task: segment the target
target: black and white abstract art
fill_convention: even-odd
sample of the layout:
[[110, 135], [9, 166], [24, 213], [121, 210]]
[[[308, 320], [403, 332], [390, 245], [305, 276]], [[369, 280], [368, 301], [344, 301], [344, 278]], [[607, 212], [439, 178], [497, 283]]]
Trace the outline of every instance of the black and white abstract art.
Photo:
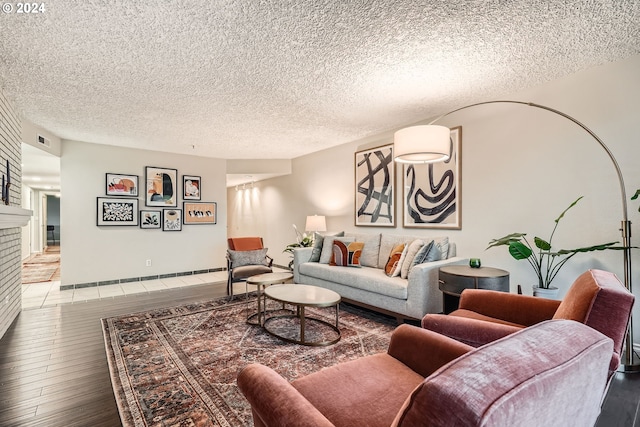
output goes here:
[[403, 226], [409, 228], [426, 228], [461, 229], [461, 157], [462, 127], [451, 128], [451, 158], [445, 162], [426, 164], [404, 164], [403, 171], [403, 191], [404, 209]]
[[395, 227], [395, 168], [393, 158], [393, 143], [384, 146], [357, 152], [355, 154], [355, 226], [372, 226]]
[[138, 225], [138, 200], [129, 198], [119, 198], [97, 197], [97, 226], [119, 226]]

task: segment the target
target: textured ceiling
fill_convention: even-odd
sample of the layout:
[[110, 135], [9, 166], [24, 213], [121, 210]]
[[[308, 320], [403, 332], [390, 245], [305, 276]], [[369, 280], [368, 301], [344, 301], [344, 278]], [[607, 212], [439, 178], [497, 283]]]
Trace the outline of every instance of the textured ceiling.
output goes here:
[[300, 0], [282, 1], [250, 0], [46, 0], [43, 14], [0, 13], [0, 87], [26, 119], [66, 139], [233, 159], [291, 158], [400, 127], [474, 101], [492, 99], [591, 67], [640, 53], [640, 2], [636, 0], [577, 1], [507, 0], [466, 1], [366, 0]]

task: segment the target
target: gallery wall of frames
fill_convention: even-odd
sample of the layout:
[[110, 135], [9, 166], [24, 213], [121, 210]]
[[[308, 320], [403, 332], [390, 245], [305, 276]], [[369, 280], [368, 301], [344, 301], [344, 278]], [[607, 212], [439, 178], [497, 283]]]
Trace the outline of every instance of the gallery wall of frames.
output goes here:
[[164, 231], [181, 231], [184, 225], [212, 225], [217, 223], [217, 202], [201, 202], [202, 181], [200, 176], [184, 174], [180, 177], [177, 169], [151, 166], [146, 166], [141, 184], [139, 175], [115, 173], [106, 173], [105, 180], [104, 196], [97, 197], [97, 226], [138, 226], [142, 229], [156, 229]]

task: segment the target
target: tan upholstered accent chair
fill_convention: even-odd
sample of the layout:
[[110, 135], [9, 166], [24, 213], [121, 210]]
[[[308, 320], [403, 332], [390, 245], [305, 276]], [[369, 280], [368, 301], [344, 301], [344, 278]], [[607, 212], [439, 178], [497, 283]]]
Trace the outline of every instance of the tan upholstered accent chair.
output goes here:
[[611, 338], [614, 344], [609, 371], [611, 376], [618, 368], [635, 297], [630, 293], [613, 273], [593, 269], [581, 274], [572, 285], [562, 301], [494, 291], [470, 289], [464, 290], [461, 296], [459, 308], [448, 315], [428, 314], [422, 320], [423, 327], [476, 347], [543, 321], [551, 319], [570, 319], [587, 325]]
[[238, 237], [234, 238], [228, 238], [227, 263], [228, 274], [227, 287], [227, 295], [233, 298], [233, 283], [242, 281], [254, 275], [272, 272], [272, 267], [273, 259], [266, 254], [266, 248], [264, 248], [263, 239], [260, 237]]
[[606, 388], [608, 367], [613, 345], [611, 339], [577, 321], [553, 320], [530, 327], [476, 349], [444, 336], [414, 326], [402, 325], [393, 333], [387, 353], [377, 354], [326, 368], [290, 383], [270, 368], [257, 364], [248, 365], [238, 375], [238, 386], [251, 405], [255, 427], [306, 426], [370, 427], [395, 426], [407, 427], [422, 426], [594, 426]]

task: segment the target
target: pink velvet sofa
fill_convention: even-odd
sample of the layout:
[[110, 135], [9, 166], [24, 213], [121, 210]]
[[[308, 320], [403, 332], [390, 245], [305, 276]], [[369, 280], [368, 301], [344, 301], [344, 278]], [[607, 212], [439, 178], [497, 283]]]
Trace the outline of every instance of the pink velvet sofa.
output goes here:
[[605, 271], [592, 269], [585, 272], [577, 278], [561, 301], [494, 291], [467, 289], [462, 293], [458, 309], [448, 315], [428, 314], [422, 318], [422, 327], [434, 331], [470, 345], [477, 347], [543, 321], [551, 319], [567, 319], [576, 321], [591, 327], [614, 340], [614, 346], [609, 368], [610, 376], [616, 371], [620, 363], [621, 356], [635, 298], [624, 286], [615, 274]]
[[257, 364], [248, 365], [238, 374], [238, 386], [252, 406], [255, 427], [314, 426], [374, 427], [383, 426], [590, 426], [596, 422], [606, 387], [608, 368], [613, 346], [611, 339], [582, 324], [567, 320], [554, 320], [534, 325], [477, 349], [431, 331], [408, 325], [399, 326], [393, 333], [387, 353], [369, 356], [321, 370], [290, 383], [270, 368]]

